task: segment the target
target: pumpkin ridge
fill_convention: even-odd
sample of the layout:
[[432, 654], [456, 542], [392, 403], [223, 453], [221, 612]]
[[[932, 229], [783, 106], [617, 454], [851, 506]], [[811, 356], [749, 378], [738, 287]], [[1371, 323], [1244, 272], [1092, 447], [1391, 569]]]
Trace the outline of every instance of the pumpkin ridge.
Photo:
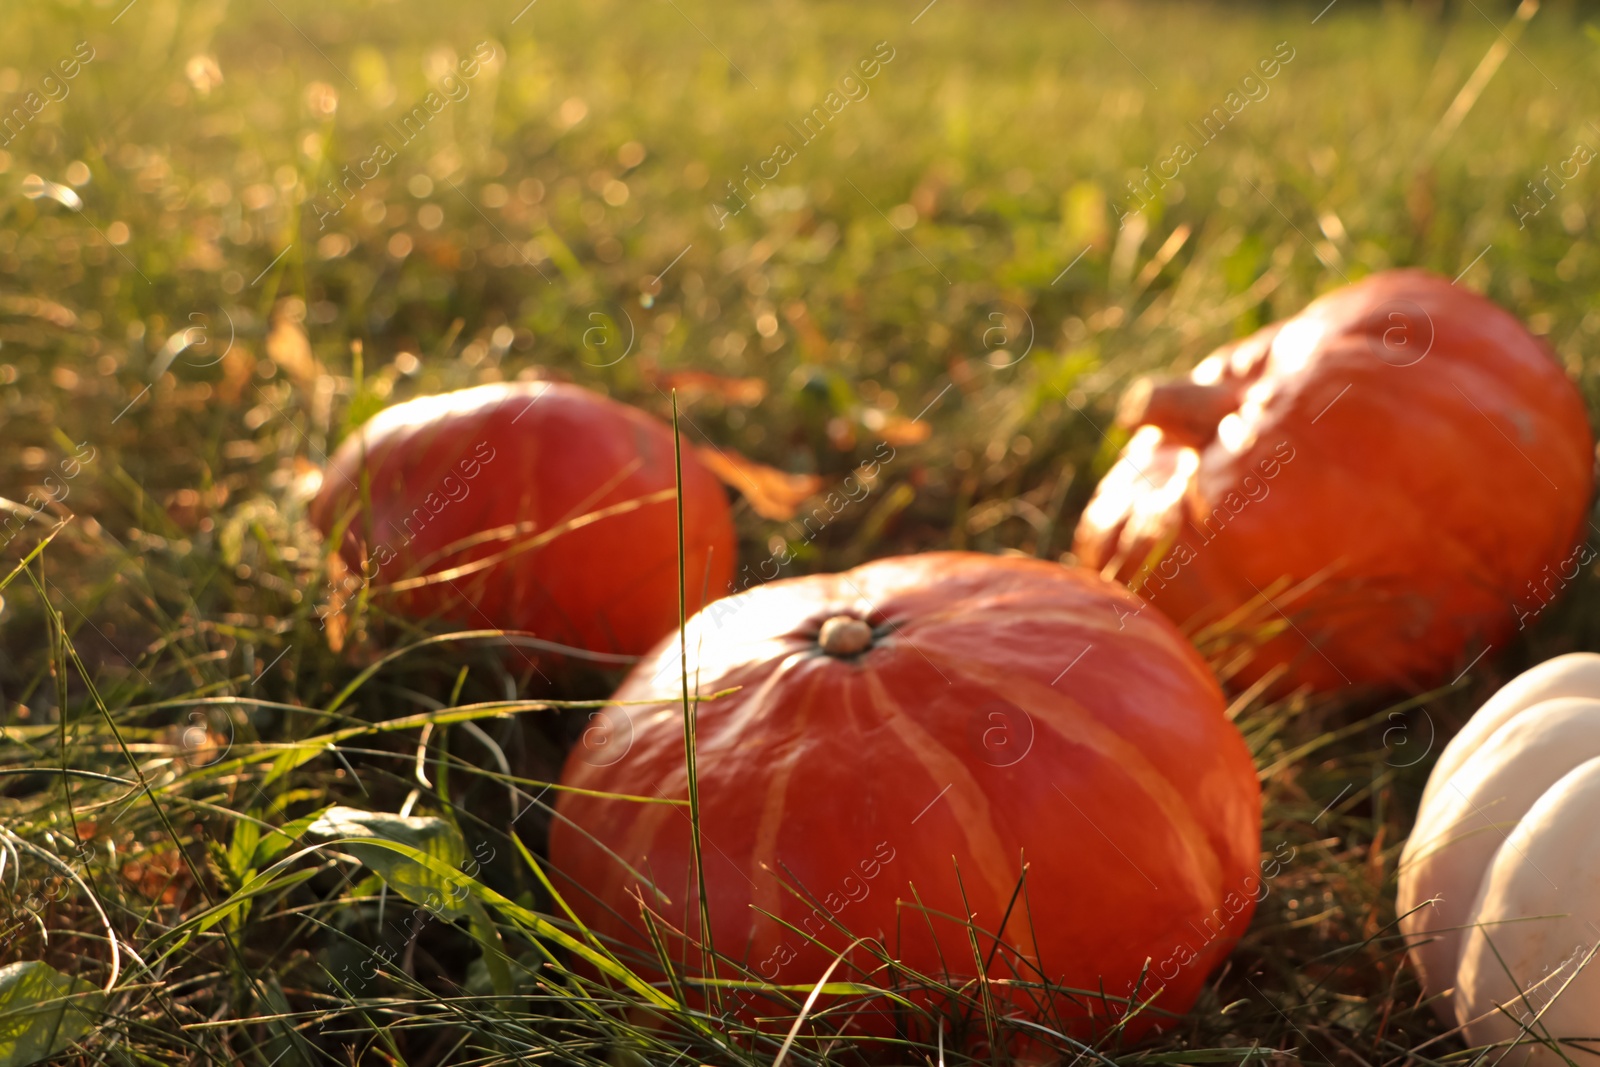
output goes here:
[[[1176, 643], [1159, 627], [1153, 627], [1137, 617], [1154, 603], [1131, 591], [1128, 616], [1119, 616], [1113, 611], [1085, 611], [1042, 600], [1034, 588], [1015, 593], [1027, 609], [1030, 623], [1067, 623], [1086, 633], [1085, 642], [1092, 644], [1088, 637], [1116, 634], [1120, 639], [1136, 641], [1159, 653], [1176, 655], [1184, 660], [1186, 671], [1203, 686], [1213, 685], [1213, 677], [1203, 658], [1188, 642]], [[964, 605], [929, 616], [921, 616], [904, 629], [918, 641], [939, 643], [948, 627], [939, 624], [954, 621], [956, 630], [971, 631], [979, 614], [968, 605]], [[988, 609], [1002, 615], [1002, 621], [1015, 605], [999, 603]], [[969, 662], [963, 653], [947, 649], [944, 654]], [[957, 633], [958, 649], [965, 634]], [[1007, 675], [1004, 684], [1010, 684], [1014, 677]]]
[[[777, 664], [759, 688], [739, 702], [738, 708], [718, 708], [713, 703], [704, 707], [715, 709], [712, 722], [699, 724], [702, 756], [708, 734], [719, 737], [725, 733], [742, 731], [748, 728], [747, 719], [763, 714], [763, 707], [747, 710], [753, 705], [760, 705], [793, 669], [798, 653], [790, 653]], [[641, 843], [657, 839], [668, 814], [682, 809], [672, 805], [647, 805], [645, 811], [632, 816], [628, 833], [614, 850], [621, 857], [645, 856]], [[687, 798], [686, 771], [681, 763], [673, 763], [662, 778], [653, 784], [658, 795], [678, 799]], [[642, 729], [637, 720], [650, 718], [663, 713], [681, 723], [681, 714], [672, 715], [673, 699], [667, 696], [655, 705], [632, 705], [626, 709], [635, 720], [635, 730]], [[625, 868], [609, 862], [605, 865], [606, 879], [629, 878]], [[635, 699], [632, 695], [619, 691], [618, 699]], [[734, 701], [744, 694], [733, 694], [723, 700]], [[761, 883], [746, 874], [752, 885], [758, 887]], [[589, 774], [595, 774], [600, 768], [589, 768]], [[681, 749], [681, 724], [678, 740]], [[674, 641], [666, 653], [677, 645]]]
[[[1066, 694], [946, 652], [945, 661], [959, 668], [969, 678], [977, 679], [998, 697], [1001, 693], [1050, 730], [1066, 744], [1088, 749], [1110, 766], [1122, 772], [1165, 816], [1190, 853], [1191, 865], [1173, 865], [1188, 868], [1189, 889], [1197, 901], [1220, 899], [1223, 880], [1223, 861], [1199, 823], [1185, 807], [1174, 784], [1129, 739], [1099, 719]], [[1063, 718], [1072, 718], [1071, 729]], [[1049, 702], [1040, 698], [1048, 692]]]
[[[750, 905], [773, 915], [780, 915], [783, 897], [778, 882], [778, 842], [790, 786], [796, 769], [806, 754], [803, 745], [793, 744], [770, 780], [750, 855], [751, 867], [749, 874], [754, 888]], [[811, 718], [816, 691], [826, 679], [820, 671], [811, 679], [798, 703], [801, 713], [795, 717], [796, 736], [803, 735], [806, 724]], [[763, 693], [755, 699], [761, 699], [770, 693], [770, 686], [763, 686]], [[769, 927], [765, 927], [774, 939], [780, 934]], [[761, 947], [770, 950], [770, 941]]]
[[[643, 842], [655, 839], [667, 817], [678, 810], [676, 805], [659, 804], [639, 805], [646, 809], [635, 817], [627, 837], [614, 851], [630, 865], [646, 874], [652, 886], [658, 884], [657, 877], [654, 871], [647, 871], [643, 864], [648, 858], [647, 850], [643, 846]], [[626, 866], [606, 862], [604, 878], [609, 882], [625, 881], [631, 877]], [[611, 806], [630, 802], [610, 801]]]
[[[1010, 868], [1010, 861], [997, 844], [999, 836], [991, 806], [971, 771], [949, 748], [936, 740], [911, 717], [874, 671], [862, 675], [873, 696], [889, 713], [885, 722], [935, 786], [942, 780], [956, 785], [944, 795], [953, 810], [968, 850], [977, 862], [996, 909], [1003, 909], [1015, 883], [1001, 876]], [[1028, 952], [1034, 949], [1030, 933], [1018, 948]], [[933, 773], [936, 767], [942, 768], [942, 773]]]
[[963, 602], [959, 607], [935, 616], [920, 616], [909, 625], [901, 624], [898, 629], [918, 640], [934, 636], [949, 628], [946, 624], [954, 622], [956, 628], [972, 631], [978, 624], [974, 621], [984, 614], [996, 614], [1004, 622], [1015, 608], [1026, 608], [1030, 623], [1039, 620], [1070, 624], [1098, 633], [1117, 629], [1117, 615], [1111, 611], [1088, 611], [1047, 601], [1036, 592], [1019, 592], [1010, 603], [997, 603], [992, 607], [975, 607], [969, 602]]
[[[766, 705], [773, 689], [806, 662], [806, 652], [802, 649], [794, 649], [783, 656], [768, 673], [758, 689], [747, 698], [719, 709], [709, 705], [718, 714], [711, 727], [719, 734], [726, 733], [737, 736], [746, 732], [754, 721], [775, 717], [777, 713]], [[722, 698], [731, 702], [743, 693]], [[717, 680], [721, 681], [729, 672], [725, 672]], [[702, 731], [705, 727], [696, 727]]]

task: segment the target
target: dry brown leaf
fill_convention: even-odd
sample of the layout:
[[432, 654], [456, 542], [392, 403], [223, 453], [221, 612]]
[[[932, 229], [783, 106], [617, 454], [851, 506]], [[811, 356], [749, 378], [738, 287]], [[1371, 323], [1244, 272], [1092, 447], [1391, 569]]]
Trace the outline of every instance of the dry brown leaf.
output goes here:
[[922, 420], [910, 419], [900, 415], [885, 414], [872, 410], [862, 419], [866, 428], [891, 445], [897, 447], [924, 442], [932, 433], [932, 425]]
[[168, 516], [178, 528], [186, 532], [195, 530], [202, 516], [202, 499], [199, 492], [191, 488], [186, 488], [167, 494], [164, 505]]
[[767, 384], [760, 378], [732, 378], [697, 370], [681, 370], [658, 375], [657, 384], [663, 390], [677, 390], [682, 403], [687, 404], [704, 397], [713, 397], [727, 404], [747, 407], [757, 405], [767, 394]]
[[167, 848], [144, 853], [138, 858], [128, 860], [121, 868], [122, 877], [145, 898], [169, 905], [182, 904], [194, 882], [191, 873], [176, 849]]
[[703, 463], [726, 484], [740, 492], [759, 515], [769, 520], [784, 521], [793, 517], [803, 502], [820, 491], [824, 483], [821, 477], [808, 474], [790, 474], [752, 460], [733, 450], [710, 447], [697, 447], [696, 452]]
[[244, 393], [244, 388], [252, 382], [255, 373], [256, 359], [243, 345], [235, 345], [224, 354], [221, 361], [223, 378], [217, 387], [217, 395], [224, 403], [231, 406], [238, 404]]
[[830, 443], [837, 452], [848, 453], [854, 450], [857, 444], [856, 424], [853, 420], [842, 416], [836, 416], [829, 419], [826, 426], [826, 431]]
[[343, 650], [349, 626], [349, 618], [346, 610], [349, 598], [347, 594], [351, 586], [350, 572], [338, 550], [329, 551], [327, 559], [327, 601], [319, 610], [329, 650], [337, 654]]
[[825, 360], [832, 347], [827, 338], [821, 331], [803, 301], [794, 300], [785, 305], [784, 312], [785, 317], [796, 331], [803, 354], [807, 360], [815, 362]]
[[319, 368], [306, 335], [299, 322], [283, 311], [280, 304], [280, 310], [275, 312], [265, 346], [268, 357], [298, 385], [308, 389], [314, 385], [319, 375]]

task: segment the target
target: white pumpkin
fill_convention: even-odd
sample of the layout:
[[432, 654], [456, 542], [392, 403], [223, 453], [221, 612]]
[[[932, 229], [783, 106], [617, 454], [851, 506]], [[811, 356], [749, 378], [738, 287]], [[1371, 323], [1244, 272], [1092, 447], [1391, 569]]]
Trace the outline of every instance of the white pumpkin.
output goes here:
[[1467, 758], [1482, 746], [1487, 738], [1510, 718], [1525, 709], [1543, 701], [1560, 697], [1600, 697], [1600, 653], [1578, 652], [1559, 656], [1532, 667], [1506, 684], [1482, 706], [1444, 749], [1425, 787], [1421, 805], [1425, 808], [1433, 795]]
[[[1600, 1043], [1600, 654], [1579, 653], [1548, 661], [1519, 676], [1488, 701], [1444, 751], [1427, 785], [1414, 830], [1402, 854], [1398, 903], [1400, 922], [1426, 991], [1448, 1024], [1463, 1026], [1469, 1044], [1574, 1039]], [[1528, 1043], [1509, 1055], [1513, 1064], [1563, 1063], [1563, 1056], [1546, 1045]]]

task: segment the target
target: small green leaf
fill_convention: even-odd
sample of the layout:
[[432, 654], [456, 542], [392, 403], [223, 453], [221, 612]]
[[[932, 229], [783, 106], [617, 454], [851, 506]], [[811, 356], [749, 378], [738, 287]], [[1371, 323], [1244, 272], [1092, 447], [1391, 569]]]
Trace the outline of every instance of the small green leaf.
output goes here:
[[226, 853], [226, 860], [228, 869], [235, 879], [242, 881], [248, 875], [253, 865], [253, 860], [260, 838], [260, 825], [249, 819], [240, 819], [234, 825], [232, 837]]
[[451, 881], [403, 854], [387, 847], [362, 845], [360, 838], [389, 842], [412, 848], [438, 861], [440, 865], [458, 871], [467, 865], [467, 848], [458, 831], [447, 821], [438, 817], [402, 816], [337, 806], [327, 809], [306, 830], [318, 837], [341, 839], [341, 847], [357, 858], [407, 901], [435, 910], [451, 921], [471, 915], [471, 909], [461, 906], [462, 895]]
[[40, 960], [10, 964], [0, 969], [0, 1067], [24, 1067], [53, 1057], [91, 1032], [104, 1008], [104, 995], [90, 982], [65, 976]]
[[343, 423], [341, 439], [357, 429], [384, 408], [387, 404], [386, 396], [370, 384], [359, 387], [349, 403]]
[[319, 818], [324, 814], [325, 809], [319, 809], [314, 812], [296, 819], [270, 831], [268, 836], [257, 846], [251, 861], [254, 866], [262, 865], [270, 862], [290, 846]]
[[194, 932], [204, 932], [224, 920], [230, 920], [232, 928], [239, 928], [254, 899], [269, 892], [278, 892], [308, 880], [316, 874], [314, 868], [272, 876], [264, 876], [252, 871], [235, 892], [230, 897], [192, 919]]
[[[403, 816], [369, 812], [345, 807], [331, 807], [306, 828], [311, 835], [340, 840], [340, 846], [363, 863], [408, 901], [429, 908], [449, 920], [468, 918], [475, 938], [484, 949], [484, 961], [497, 993], [506, 997], [514, 991], [514, 981], [503, 954], [500, 937], [482, 902], [472, 896], [477, 884], [463, 869], [468, 865], [466, 844], [455, 825], [439, 817]], [[422, 853], [420, 857], [409, 856], [393, 846]], [[375, 842], [363, 845], [361, 838]]]
[[262, 786], [268, 786], [318, 756], [329, 748], [327, 742], [317, 739], [312, 739], [293, 746], [280, 752], [272, 761], [272, 766]]

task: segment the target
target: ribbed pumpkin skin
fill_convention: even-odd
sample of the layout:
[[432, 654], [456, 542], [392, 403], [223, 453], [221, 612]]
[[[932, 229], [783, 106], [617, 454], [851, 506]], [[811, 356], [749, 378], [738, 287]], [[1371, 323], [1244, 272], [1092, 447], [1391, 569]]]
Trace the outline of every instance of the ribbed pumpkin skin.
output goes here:
[[[1600, 925], [1600, 836], [1594, 831], [1600, 811], [1600, 655], [1584, 652], [1555, 657], [1524, 672], [1487, 700], [1446, 749], [1432, 771], [1399, 864], [1396, 909], [1412, 962], [1425, 994], [1446, 1026], [1461, 1027], [1469, 1047], [1521, 1041], [1521, 1048], [1503, 1050], [1506, 1064], [1532, 1065], [1583, 1062], [1600, 1024], [1600, 972], [1591, 958]], [[1536, 1042], [1549, 1039], [1563, 1044], [1560, 1050]]]
[[[1435, 1006], [1448, 1021], [1454, 1019], [1449, 991], [1463, 989], [1464, 947], [1475, 924], [1488, 923], [1492, 938], [1504, 939], [1501, 921], [1562, 913], [1563, 909], [1515, 914], [1493, 906], [1485, 909], [1481, 894], [1494, 869], [1526, 862], [1526, 852], [1506, 849], [1508, 836], [1563, 776], [1589, 761], [1600, 762], [1600, 699], [1568, 697], [1538, 703], [1507, 719], [1451, 776], [1430, 775], [1430, 783], [1438, 786], [1433, 798], [1420, 804], [1416, 824], [1402, 854], [1397, 891], [1397, 912], [1422, 984], [1430, 995], [1442, 995]], [[1580, 815], [1584, 847], [1568, 850], [1567, 863], [1588, 865], [1600, 875], [1600, 850], [1593, 848], [1593, 811]], [[1471, 969], [1492, 984], [1494, 977], [1481, 959]], [[1484, 1013], [1481, 1006], [1458, 1016], [1464, 1024]], [[1557, 881], [1556, 889], [1578, 896], [1576, 887]], [[1554, 965], [1560, 954], [1533, 963]]]
[[[1431, 274], [1407, 270], [1381, 273], [1323, 296], [1293, 318], [1218, 350], [1190, 376], [1233, 398], [1210, 440], [1185, 445], [1170, 416], [1151, 410], [1166, 425], [1144, 424], [1098, 488], [1078, 527], [1074, 549], [1081, 562], [1128, 583], [1188, 631], [1218, 620], [1254, 600], [1253, 622], [1276, 622], [1285, 631], [1257, 653], [1239, 677], [1249, 683], [1280, 663], [1289, 666], [1281, 688], [1373, 684], [1421, 689], [1449, 677], [1484, 646], [1499, 643], [1553, 598], [1574, 572], [1569, 566], [1592, 492], [1593, 441], [1582, 397], [1542, 345], [1511, 315], [1476, 294]], [[1284, 578], [1315, 585], [1268, 607], [1258, 597]]]
[[[552, 529], [603, 509], [672, 490], [675, 484], [672, 430], [643, 411], [567, 383], [533, 382], [489, 385], [404, 402], [378, 414], [335, 450], [310, 515], [324, 535], [353, 513], [340, 549], [350, 567], [380, 586], [499, 555]], [[547, 640], [595, 651], [640, 655], [676, 627], [678, 615], [677, 538], [674, 500], [666, 498], [574, 527], [534, 549], [515, 553], [477, 572], [400, 593], [400, 609], [419, 617], [442, 616], [467, 626], [528, 630]], [[737, 546], [723, 487], [686, 447], [683, 458], [687, 587], [693, 606], [704, 588], [713, 598], [728, 588]], [[465, 538], [516, 523], [529, 524], [530, 531], [451, 551]], [[364, 450], [372, 504], [370, 523], [358, 513]]]
[[[1182, 1013], [1248, 923], [1259, 891], [1260, 793], [1252, 761], [1205, 664], [1171, 624], [1116, 584], [1053, 563], [952, 552], [878, 560], [849, 572], [773, 582], [724, 601], [689, 622], [690, 684], [706, 695], [739, 685], [738, 693], [698, 705], [697, 736], [706, 879], [715, 946], [775, 983], [813, 983], [849, 941], [779, 883], [799, 884], [854, 935], [878, 937], [898, 959], [926, 973], [974, 974], [967, 927], [939, 916], [964, 914], [957, 869], [978, 926], [995, 932], [1027, 860], [1031, 921], [1019, 902], [1003, 935], [1062, 984], [1126, 997], [1150, 958], [1145, 996], [1166, 985], [1157, 1007]], [[549, 849], [570, 901], [592, 928], [643, 945], [634, 878], [584, 836], [589, 833], [663, 888], [672, 904], [654, 904], [679, 930], [699, 930], [689, 822], [683, 809], [562, 793]], [[673, 798], [687, 797], [676, 638], [637, 666], [615, 699], [662, 703], [613, 709], [612, 747], [578, 745], [567, 762], [562, 783], [589, 790]], [[850, 615], [872, 624], [875, 643], [855, 657], [829, 656], [817, 644], [822, 623]], [[1081, 1033], [1103, 1024], [1111, 1010], [1099, 1002], [1097, 1024], [1063, 1003]], [[763, 915], [763, 910], [821, 938], [825, 952]], [[997, 960], [989, 974], [1009, 978], [1016, 972]], [[1146, 1014], [1128, 1028], [1136, 1035], [1150, 1025]], [[937, 931], [916, 907], [913, 884]]]

